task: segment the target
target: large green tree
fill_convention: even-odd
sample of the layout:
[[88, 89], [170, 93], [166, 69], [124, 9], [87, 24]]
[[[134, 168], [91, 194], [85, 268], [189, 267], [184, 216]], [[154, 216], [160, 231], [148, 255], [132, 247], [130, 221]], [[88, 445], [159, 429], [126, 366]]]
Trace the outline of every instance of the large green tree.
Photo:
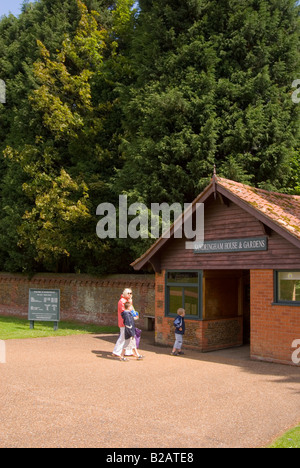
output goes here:
[[[131, 2], [127, 0], [91, 2], [98, 10], [89, 9], [81, 0], [72, 0], [75, 21], [59, 33], [62, 43], [50, 44], [37, 32], [34, 38], [37, 49], [28, 68], [31, 84], [26, 90], [21, 107], [12, 110], [14, 116], [9, 128], [17, 134], [16, 140], [11, 132], [5, 140], [4, 160], [6, 169], [2, 184], [2, 203], [4, 215], [0, 222], [0, 235], [3, 240], [2, 261], [5, 269], [28, 271], [42, 270], [59, 271], [105, 272], [119, 269], [117, 259], [122, 257], [118, 251], [111, 253], [112, 243], [101, 241], [96, 237], [96, 208], [99, 203], [112, 199], [116, 194], [111, 190], [109, 180], [119, 163], [118, 144], [121, 112], [115, 89], [118, 78], [123, 72], [125, 61], [122, 54], [124, 35], [130, 35], [131, 23]], [[53, 8], [52, 2], [43, 0], [32, 8]]]
[[296, 157], [295, 149], [299, 135], [299, 108], [291, 100], [292, 83], [299, 73], [299, 9], [293, 0], [140, 0], [140, 13], [133, 41], [131, 58], [136, 76], [135, 85], [124, 89], [125, 134], [124, 145], [125, 164], [119, 175], [119, 185], [125, 189], [130, 179], [132, 197], [148, 202], [155, 201], [191, 201], [206, 184], [212, 174], [215, 163], [219, 174], [236, 180], [279, 190], [287, 189], [292, 180], [291, 163]]
[[13, 159], [4, 159], [3, 152], [7, 146], [21, 151], [25, 145], [34, 143], [36, 121], [34, 112], [28, 99], [29, 94], [38, 86], [34, 75], [33, 64], [39, 57], [40, 53], [37, 40], [43, 41], [47, 48], [53, 53], [60, 48], [64, 39], [64, 34], [70, 34], [75, 31], [80, 17], [76, 2], [56, 1], [43, 1], [30, 5], [24, 4], [22, 14], [17, 18], [12, 15], [2, 18], [0, 22], [0, 75], [6, 84], [6, 103], [0, 106], [0, 187], [1, 191], [0, 206], [1, 210], [0, 227], [0, 261], [1, 269], [11, 271], [33, 270], [36, 263], [34, 259], [34, 251], [26, 250], [18, 245], [19, 238], [18, 227], [26, 210], [30, 208], [31, 203], [23, 190], [23, 183], [28, 179], [19, 163]]
[[215, 163], [219, 175], [272, 189], [300, 193], [299, 118], [300, 105], [292, 101], [292, 83], [300, 77], [299, 58], [299, 9], [293, 0], [140, 0], [138, 16], [132, 10], [133, 0], [39, 0], [31, 4], [26, 1], [19, 19], [11, 15], [0, 20], [0, 78], [6, 82], [6, 104], [0, 104], [0, 268], [7, 271], [74, 271], [103, 273], [127, 270], [129, 262], [145, 248], [145, 242], [113, 239], [100, 240], [96, 236], [96, 207], [104, 201], [118, 205], [118, 194], [128, 194], [129, 202], [190, 202], [210, 180]]

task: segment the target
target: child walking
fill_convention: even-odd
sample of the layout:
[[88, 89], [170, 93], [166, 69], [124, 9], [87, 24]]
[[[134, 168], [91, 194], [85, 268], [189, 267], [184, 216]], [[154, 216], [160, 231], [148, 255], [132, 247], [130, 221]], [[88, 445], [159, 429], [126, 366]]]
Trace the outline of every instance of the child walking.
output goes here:
[[179, 308], [177, 312], [177, 316], [175, 320], [174, 319], [175, 333], [175, 342], [171, 355], [176, 356], [185, 354], [182, 351], [183, 340], [183, 336], [185, 333], [185, 311], [183, 308]]
[[125, 356], [126, 348], [130, 346], [133, 355], [139, 360], [143, 359], [143, 356], [140, 355], [137, 350], [135, 335], [136, 337], [136, 331], [135, 326], [134, 319], [131, 312], [132, 305], [129, 301], [124, 304], [125, 309], [121, 315], [123, 319], [124, 323], [125, 331], [125, 342], [121, 354], [120, 361], [129, 361]]

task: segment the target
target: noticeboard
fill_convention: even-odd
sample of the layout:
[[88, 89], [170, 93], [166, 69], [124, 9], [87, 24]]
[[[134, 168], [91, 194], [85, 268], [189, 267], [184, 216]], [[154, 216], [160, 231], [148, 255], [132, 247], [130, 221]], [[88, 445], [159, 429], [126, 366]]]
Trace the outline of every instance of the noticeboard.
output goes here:
[[28, 316], [28, 320], [32, 322], [37, 321], [49, 321], [58, 322], [60, 319], [60, 290], [40, 289], [29, 289], [29, 301]]

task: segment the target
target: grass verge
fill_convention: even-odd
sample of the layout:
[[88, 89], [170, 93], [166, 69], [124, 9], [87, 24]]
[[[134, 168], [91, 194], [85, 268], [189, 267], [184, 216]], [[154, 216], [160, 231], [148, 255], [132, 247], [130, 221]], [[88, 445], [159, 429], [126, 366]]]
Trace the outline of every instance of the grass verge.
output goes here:
[[285, 433], [285, 434], [273, 442], [268, 448], [300, 448], [300, 425]]
[[6, 317], [0, 316], [0, 340], [19, 339], [56, 336], [64, 336], [84, 334], [110, 334], [119, 333], [119, 328], [117, 327], [100, 326], [80, 323], [63, 321], [59, 322], [59, 330], [54, 331], [52, 322], [35, 322], [35, 327], [32, 331], [30, 328], [29, 321], [26, 319], [11, 317]]

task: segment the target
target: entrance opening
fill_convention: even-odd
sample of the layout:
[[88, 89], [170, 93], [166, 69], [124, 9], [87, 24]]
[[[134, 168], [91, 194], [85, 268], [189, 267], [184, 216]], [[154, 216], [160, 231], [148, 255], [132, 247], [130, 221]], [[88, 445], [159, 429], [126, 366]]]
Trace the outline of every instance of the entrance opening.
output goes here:
[[203, 320], [219, 320], [240, 317], [243, 324], [243, 344], [250, 344], [250, 270], [206, 270], [203, 274]]
[[250, 270], [244, 270], [243, 273], [243, 344], [245, 345], [249, 345], [250, 343], [250, 332], [251, 334], [250, 318]]

